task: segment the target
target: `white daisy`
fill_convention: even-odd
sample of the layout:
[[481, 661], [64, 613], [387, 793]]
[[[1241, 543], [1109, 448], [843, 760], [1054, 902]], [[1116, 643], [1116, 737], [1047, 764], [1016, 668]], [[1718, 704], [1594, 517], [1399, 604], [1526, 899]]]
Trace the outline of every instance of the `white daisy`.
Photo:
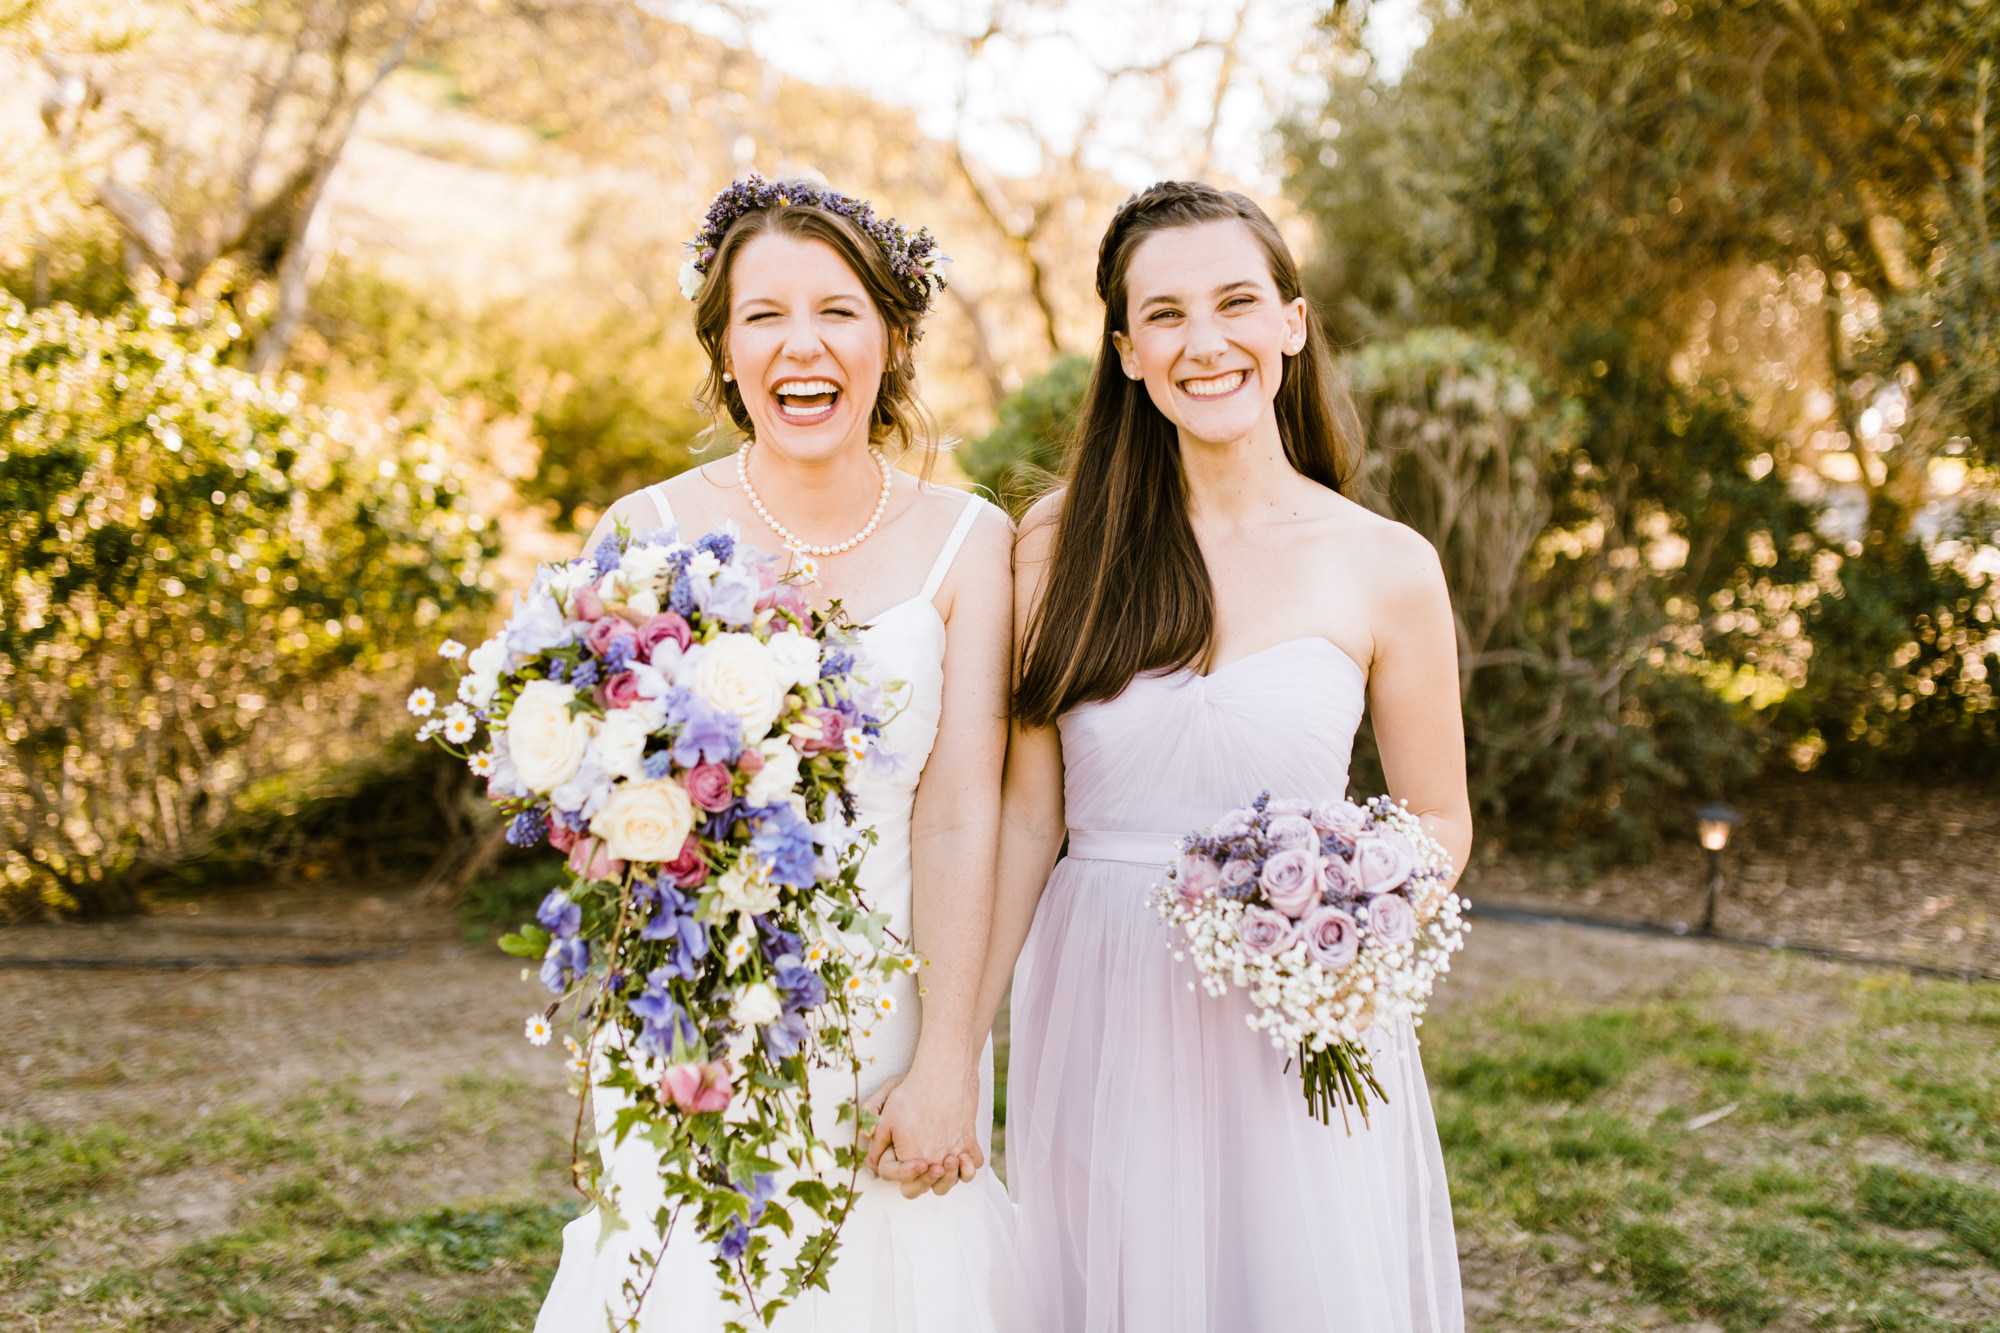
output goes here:
[[434, 710], [436, 703], [436, 697], [433, 691], [425, 687], [417, 687], [410, 695], [407, 702], [408, 711], [416, 717], [428, 717]]
[[848, 730], [845, 734], [845, 748], [849, 760], [857, 762], [865, 758], [868, 752], [870, 739], [866, 733], [858, 728]]
[[818, 939], [811, 942], [806, 948], [804, 955], [804, 961], [807, 966], [816, 968], [825, 960], [830, 951], [830, 947], [824, 939]]
[[897, 1006], [893, 997], [883, 994], [876, 997], [873, 1002], [874, 1009], [880, 1015], [885, 1017], [894, 1013]]
[[495, 762], [493, 754], [490, 750], [478, 752], [468, 758], [468, 767], [474, 775], [482, 778], [491, 776], [495, 770]]
[[465, 645], [453, 639], [448, 638], [439, 646], [438, 654], [446, 659], [455, 660], [464, 656], [467, 650]]
[[541, 1013], [531, 1015], [525, 1022], [525, 1036], [530, 1043], [538, 1047], [547, 1045], [552, 1038], [552, 1030], [546, 1018]]
[[443, 724], [443, 733], [448, 742], [455, 744], [463, 744], [470, 741], [477, 734], [478, 724], [468, 715], [448, 718]]
[[807, 585], [817, 585], [819, 581], [819, 565], [816, 558], [800, 549], [794, 547], [793, 568], [799, 581]]
[[731, 939], [727, 947], [726, 956], [729, 969], [732, 970], [750, 956], [752, 945], [750, 938], [744, 935], [737, 935]]
[[420, 742], [427, 742], [437, 735], [442, 726], [441, 720], [433, 718], [423, 723], [416, 734], [416, 739]]

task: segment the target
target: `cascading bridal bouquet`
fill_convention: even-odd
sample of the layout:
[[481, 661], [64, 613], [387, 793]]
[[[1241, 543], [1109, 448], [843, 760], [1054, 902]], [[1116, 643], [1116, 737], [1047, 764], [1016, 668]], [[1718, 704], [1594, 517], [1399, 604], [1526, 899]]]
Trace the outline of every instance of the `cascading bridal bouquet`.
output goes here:
[[1249, 808], [1228, 812], [1208, 831], [1187, 835], [1150, 900], [1164, 923], [1179, 929], [1175, 958], [1191, 957], [1209, 994], [1221, 997], [1232, 986], [1247, 990], [1255, 1011], [1246, 1021], [1301, 1064], [1307, 1107], [1323, 1123], [1352, 1104], [1367, 1121], [1368, 1095], [1386, 1101], [1362, 1041], [1370, 1025], [1406, 1015], [1418, 1020], [1452, 953], [1464, 945], [1463, 901], [1450, 888], [1451, 858], [1406, 808], [1382, 795], [1361, 806], [1342, 800], [1319, 805], [1262, 794]]
[[[549, 894], [531, 923], [500, 941], [506, 951], [535, 960], [555, 1002], [528, 1019], [527, 1039], [544, 1045], [566, 1005], [582, 1039], [567, 1037], [580, 1105], [591, 1081], [629, 1097], [612, 1124], [614, 1142], [637, 1134], [657, 1148], [666, 1201], [652, 1220], [662, 1244], [685, 1209], [710, 1244], [727, 1293], [764, 1320], [808, 1286], [824, 1287], [863, 1157], [853, 1146], [832, 1147], [814, 1132], [807, 1069], [846, 1061], [859, 1077], [853, 1034], [894, 1007], [884, 984], [914, 961], [862, 899], [856, 875], [871, 832], [857, 830], [851, 780], [861, 763], [888, 762], [877, 744], [889, 711], [882, 682], [871, 682], [840, 609], [813, 611], [798, 586], [727, 529], [684, 544], [671, 529], [635, 539], [622, 530], [586, 558], [540, 569], [502, 631], [470, 652], [448, 641], [440, 652], [464, 663], [454, 701], [442, 708], [428, 689], [411, 696], [421, 739], [438, 739], [485, 778], [516, 846], [548, 841], [567, 855], [570, 884]], [[577, 1150], [572, 1172], [601, 1213], [602, 1237], [625, 1225], [594, 1151]], [[631, 1329], [661, 1256], [641, 1248], [622, 1292]], [[774, 1229], [790, 1239], [773, 1294]], [[839, 1119], [859, 1120], [852, 1101]]]

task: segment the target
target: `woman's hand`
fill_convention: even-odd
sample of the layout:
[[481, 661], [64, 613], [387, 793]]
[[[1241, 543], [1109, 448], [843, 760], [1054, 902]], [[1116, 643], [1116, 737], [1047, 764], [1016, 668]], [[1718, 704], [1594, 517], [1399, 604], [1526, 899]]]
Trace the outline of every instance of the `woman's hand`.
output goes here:
[[941, 1196], [957, 1183], [972, 1180], [984, 1163], [976, 1126], [979, 1086], [976, 1070], [961, 1079], [915, 1071], [890, 1078], [867, 1099], [864, 1107], [880, 1117], [867, 1136], [869, 1169], [881, 1178], [899, 1182], [906, 1197], [913, 1198], [927, 1189]]

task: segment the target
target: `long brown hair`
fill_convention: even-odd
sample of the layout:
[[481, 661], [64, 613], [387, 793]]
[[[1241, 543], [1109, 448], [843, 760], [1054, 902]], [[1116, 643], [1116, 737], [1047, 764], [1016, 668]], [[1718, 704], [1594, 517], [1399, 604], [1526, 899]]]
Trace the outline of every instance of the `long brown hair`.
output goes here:
[[806, 203], [752, 209], [733, 223], [720, 241], [695, 309], [695, 332], [709, 359], [708, 373], [697, 395], [697, 402], [714, 416], [725, 416], [744, 434], [752, 431], [752, 421], [736, 383], [723, 380], [724, 353], [733, 297], [732, 268], [743, 247], [756, 236], [770, 232], [828, 244], [859, 278], [889, 330], [888, 356], [871, 417], [870, 440], [877, 445], [893, 445], [892, 454], [920, 450], [922, 472], [928, 476], [937, 447], [936, 425], [918, 395], [913, 351], [924, 312], [894, 271], [882, 249], [848, 219]]
[[[1128, 330], [1127, 276], [1132, 256], [1146, 237], [1163, 230], [1229, 219], [1243, 222], [1260, 241], [1281, 299], [1288, 302], [1303, 295], [1296, 261], [1270, 218], [1248, 197], [1198, 182], [1162, 182], [1124, 201], [1100, 244], [1095, 286], [1106, 310], [1097, 363], [1067, 452], [1064, 484], [1042, 599], [1028, 626], [1014, 702], [1017, 716], [1030, 725], [1048, 725], [1076, 704], [1116, 697], [1137, 674], [1203, 662], [1212, 649], [1215, 593], [1191, 523], [1176, 428], [1153, 402], [1145, 385], [1123, 375], [1113, 337]], [[1286, 458], [1298, 473], [1342, 493], [1359, 464], [1359, 421], [1335, 370], [1319, 320], [1308, 304], [1306, 341], [1299, 353], [1287, 357], [1274, 408]]]

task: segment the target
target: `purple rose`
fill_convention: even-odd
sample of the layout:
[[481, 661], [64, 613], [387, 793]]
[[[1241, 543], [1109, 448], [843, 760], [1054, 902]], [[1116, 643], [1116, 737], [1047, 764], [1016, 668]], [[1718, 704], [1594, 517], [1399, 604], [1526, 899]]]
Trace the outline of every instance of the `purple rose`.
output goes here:
[[1319, 841], [1319, 836], [1308, 819], [1298, 814], [1284, 814], [1273, 818], [1267, 827], [1266, 836], [1279, 848], [1317, 848]]
[[1415, 867], [1414, 849], [1406, 838], [1390, 830], [1383, 829], [1361, 834], [1356, 839], [1352, 864], [1355, 877], [1362, 892], [1371, 896], [1379, 895], [1394, 889], [1407, 881]]
[[1412, 941], [1417, 934], [1417, 923], [1414, 910], [1406, 899], [1394, 894], [1384, 894], [1371, 900], [1367, 908], [1367, 924], [1371, 934], [1386, 947], [1400, 947]]
[[1221, 883], [1221, 871], [1209, 857], [1191, 853], [1181, 857], [1175, 877], [1175, 892], [1184, 901], [1198, 901], [1209, 897]]
[[1232, 810], [1217, 820], [1211, 831], [1211, 837], [1224, 840], [1239, 838], [1250, 832], [1255, 826], [1253, 813], [1245, 810]]
[[1281, 953], [1296, 941], [1296, 933], [1291, 922], [1282, 913], [1258, 906], [1253, 906], [1246, 909], [1237, 926], [1238, 941], [1246, 952], [1257, 955], [1269, 956]]
[[687, 792], [692, 803], [704, 810], [714, 812], [727, 809], [733, 799], [732, 776], [729, 768], [717, 763], [703, 762], [690, 769], [685, 780]]
[[1336, 907], [1321, 907], [1310, 914], [1302, 923], [1301, 928], [1310, 957], [1321, 965], [1331, 969], [1344, 968], [1355, 960], [1359, 946], [1359, 928], [1353, 916]]
[[1294, 846], [1272, 854], [1266, 861], [1259, 883], [1272, 905], [1294, 920], [1303, 915], [1318, 901], [1320, 893], [1318, 855], [1310, 850]]
[[1364, 810], [1350, 802], [1342, 800], [1324, 803], [1314, 808], [1310, 817], [1315, 826], [1325, 832], [1337, 835], [1350, 841], [1366, 827], [1367, 816]]
[[1350, 865], [1339, 856], [1323, 856], [1320, 861], [1319, 872], [1320, 893], [1343, 899], [1355, 896], [1358, 891]]
[[1251, 862], [1239, 859], [1232, 859], [1223, 865], [1220, 874], [1221, 884], [1227, 889], [1239, 889], [1252, 880], [1255, 876], [1255, 868]]

